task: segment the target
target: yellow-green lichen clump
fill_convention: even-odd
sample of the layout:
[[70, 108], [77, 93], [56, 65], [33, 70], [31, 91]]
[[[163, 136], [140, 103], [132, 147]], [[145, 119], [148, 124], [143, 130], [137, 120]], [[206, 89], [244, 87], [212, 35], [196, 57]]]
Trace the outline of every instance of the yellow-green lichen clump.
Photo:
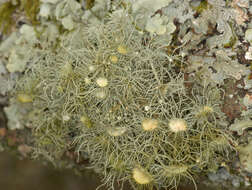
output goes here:
[[31, 103], [31, 110], [37, 113], [30, 119], [34, 126], [33, 135], [35, 139], [35, 152], [37, 156], [42, 155], [54, 162], [69, 148], [75, 148], [79, 155], [83, 152], [87, 153], [92, 167], [101, 172], [104, 177], [104, 184], [112, 189], [115, 181], [123, 182], [128, 181], [133, 187], [154, 186], [159, 188], [177, 186], [179, 181], [186, 179], [192, 179], [196, 171], [213, 170], [210, 160], [225, 160], [228, 149], [220, 145], [217, 150], [209, 144], [219, 143], [218, 138], [225, 138], [227, 143], [233, 139], [223, 131], [223, 122], [225, 118], [220, 112], [220, 106], [221, 96], [217, 96], [220, 90], [211, 88], [211, 86], [202, 86], [196, 83], [191, 89], [192, 93], [184, 86], [184, 77], [169, 60], [172, 55], [167, 55], [166, 47], [162, 44], [163, 40], [147, 33], [139, 33], [134, 24], [135, 20], [123, 11], [116, 16], [111, 17], [103, 24], [81, 26], [76, 30], [61, 37], [61, 47], [53, 51], [46, 51], [40, 50], [40, 57], [30, 58], [31, 65], [17, 85], [16, 92], [24, 92], [23, 86], [33, 86], [32, 100], [24, 97], [20, 101]]

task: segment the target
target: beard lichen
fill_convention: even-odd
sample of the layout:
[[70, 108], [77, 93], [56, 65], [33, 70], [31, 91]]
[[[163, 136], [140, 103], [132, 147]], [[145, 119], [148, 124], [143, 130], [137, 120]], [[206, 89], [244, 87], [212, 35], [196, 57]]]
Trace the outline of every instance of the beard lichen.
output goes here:
[[176, 188], [181, 180], [191, 180], [201, 172], [212, 170], [210, 160], [223, 160], [233, 148], [229, 143], [233, 139], [225, 131], [223, 125], [225, 118], [220, 110], [222, 97], [220, 95], [220, 90], [207, 86], [196, 84], [189, 91], [186, 86], [183, 74], [170, 62], [172, 55], [168, 55], [166, 49], [160, 37], [156, 38], [145, 33], [139, 33], [135, 25], [135, 20], [123, 11], [120, 16], [109, 18], [104, 24], [81, 26], [77, 30], [62, 37], [60, 48], [51, 52], [40, 50], [40, 57], [30, 58], [31, 63], [24, 76], [17, 83], [16, 92], [22, 92], [24, 86], [34, 88], [31, 92], [32, 101], [24, 95], [21, 102], [32, 104], [30, 112], [37, 111], [31, 119], [34, 141], [34, 156], [43, 155], [54, 163], [68, 149], [74, 146], [80, 157], [82, 152], [88, 153], [90, 164], [104, 176], [104, 184], [113, 190], [115, 181], [123, 183], [127, 181], [135, 188], [141, 187]]

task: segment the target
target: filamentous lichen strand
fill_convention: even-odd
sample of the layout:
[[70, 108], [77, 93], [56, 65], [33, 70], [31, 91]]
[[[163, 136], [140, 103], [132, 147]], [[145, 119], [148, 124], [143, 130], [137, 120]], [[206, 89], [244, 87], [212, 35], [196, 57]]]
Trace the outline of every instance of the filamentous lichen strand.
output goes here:
[[[172, 60], [179, 60], [171, 53], [167, 52], [167, 47], [162, 44], [166, 37], [151, 35], [147, 33], [139, 33], [135, 24], [135, 19], [129, 15], [126, 10], [115, 16], [111, 16], [102, 24], [83, 25], [77, 30], [61, 36], [60, 48], [49, 51], [38, 50], [41, 56], [35, 58], [31, 56], [28, 62], [32, 63], [18, 82], [14, 94], [21, 103], [26, 103], [29, 113], [37, 111], [29, 120], [34, 127], [33, 132], [35, 150], [34, 155], [38, 157], [42, 155], [54, 162], [63, 155], [65, 151], [74, 145], [78, 154], [87, 153], [92, 167], [104, 175], [104, 184], [113, 190], [115, 180], [123, 183], [127, 181], [135, 188], [153, 187], [166, 188], [177, 187], [179, 181], [189, 179], [194, 182], [195, 168], [201, 172], [212, 170], [214, 166], [210, 162], [210, 160], [222, 160], [233, 148], [227, 144], [232, 141], [232, 137], [224, 133], [222, 124], [225, 118], [220, 109], [221, 103], [220, 89], [212, 88], [211, 84], [202, 86], [196, 82], [189, 90], [185, 83], [184, 74], [175, 65]], [[34, 90], [29, 94], [22, 93], [27, 86], [33, 86]]]

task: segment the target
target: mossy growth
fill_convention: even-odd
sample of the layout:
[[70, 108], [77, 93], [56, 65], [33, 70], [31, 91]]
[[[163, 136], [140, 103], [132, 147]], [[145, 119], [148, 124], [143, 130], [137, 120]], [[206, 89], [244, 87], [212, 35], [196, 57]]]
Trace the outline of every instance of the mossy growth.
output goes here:
[[[179, 72], [170, 61], [172, 55], [168, 55], [166, 49], [161, 40], [147, 34], [138, 32], [134, 24], [135, 20], [124, 11], [106, 19], [103, 24], [82, 26], [72, 32], [61, 37], [60, 48], [53, 51], [45, 50], [40, 50], [40, 57], [30, 57], [30, 65], [25, 74], [17, 83], [16, 92], [23, 92], [24, 86], [32, 88], [31, 94], [32, 100], [31, 112], [36, 112], [30, 119], [33, 127], [34, 145], [34, 153], [38, 155], [43, 154], [54, 163], [70, 145], [74, 145], [78, 153], [84, 152], [88, 153], [90, 164], [104, 176], [104, 184], [113, 190], [116, 180], [123, 184], [126, 180], [135, 188], [176, 188], [180, 180], [194, 180], [194, 175], [199, 175], [198, 171], [213, 171], [211, 160], [225, 160], [230, 152], [234, 149], [229, 143], [233, 141], [232, 137], [225, 133], [225, 116], [220, 110], [222, 98], [220, 90], [212, 87], [195, 83], [191, 89], [186, 89], [183, 73]], [[116, 56], [116, 61], [110, 58]]]
[[12, 17], [14, 13], [18, 7], [18, 5], [14, 5], [10, 2], [12, 1], [7, 1], [9, 2], [6, 2], [1, 5], [0, 6], [0, 30], [4, 33], [6, 33], [4, 34], [10, 33], [12, 26], [13, 28], [14, 23], [15, 23], [13, 18]]
[[19, 15], [23, 12], [32, 25], [35, 25], [39, 23], [38, 19], [37, 18], [37, 14], [39, 11], [40, 4], [40, 0], [20, 0], [14, 1], [8, 0], [10, 1], [5, 2], [0, 5], [0, 31], [1, 31], [5, 34], [9, 34], [14, 27], [15, 29], [17, 19]]
[[[87, 10], [91, 9], [94, 5], [95, 4], [95, 0], [86, 0], [85, 3], [85, 7]], [[83, 1], [85, 0], [80, 0]]]
[[28, 19], [31, 23], [32, 25], [36, 25], [40, 23], [39, 22], [37, 18], [37, 15], [39, 11], [40, 7], [40, 0], [31, 0], [33, 1], [27, 0], [20, 0], [20, 10], [24, 11], [24, 12]]
[[196, 11], [197, 14], [200, 14], [205, 10], [211, 7], [209, 6], [211, 5], [209, 5], [207, 0], [201, 0], [198, 6], [192, 6], [192, 9]]

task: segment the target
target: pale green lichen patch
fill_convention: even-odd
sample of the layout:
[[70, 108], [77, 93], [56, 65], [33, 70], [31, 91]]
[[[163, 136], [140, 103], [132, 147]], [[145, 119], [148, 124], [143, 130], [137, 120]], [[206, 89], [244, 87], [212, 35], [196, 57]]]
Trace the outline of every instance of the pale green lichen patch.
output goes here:
[[252, 29], [247, 29], [245, 33], [245, 40], [249, 41], [247, 42], [252, 42]]
[[248, 172], [251, 172], [252, 174], [252, 140], [247, 146], [239, 148], [239, 156], [242, 167], [242, 168]]
[[252, 128], [252, 121], [249, 119], [245, 120], [241, 120], [243, 121], [236, 120], [235, 123], [230, 126], [230, 130], [233, 131], [237, 132], [239, 134], [237, 135], [242, 135], [244, 131], [245, 130], [249, 128]]

